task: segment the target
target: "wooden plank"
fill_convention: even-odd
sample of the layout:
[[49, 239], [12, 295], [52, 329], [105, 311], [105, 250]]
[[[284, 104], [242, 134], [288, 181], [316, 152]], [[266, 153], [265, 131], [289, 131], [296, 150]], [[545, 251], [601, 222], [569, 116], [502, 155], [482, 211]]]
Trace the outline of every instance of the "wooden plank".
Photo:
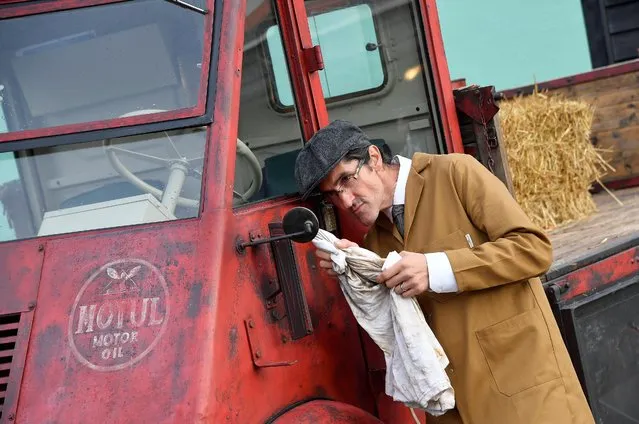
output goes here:
[[623, 128], [593, 133], [592, 138], [593, 143], [598, 147], [620, 146], [623, 148], [630, 149], [635, 146], [639, 146], [639, 124], [636, 124]]
[[586, 101], [593, 105], [596, 109], [621, 104], [635, 102], [639, 101], [639, 84], [635, 87], [628, 87], [617, 90], [602, 93], [598, 92], [590, 93], [584, 93], [577, 95], [567, 96], [567, 98]]
[[552, 91], [563, 92], [572, 96], [588, 93], [597, 93], [601, 94], [630, 87], [631, 88], [639, 87], [639, 71], [628, 73], [612, 77], [600, 79], [557, 89]]
[[599, 250], [609, 245], [620, 241], [639, 233], [639, 186], [630, 189], [620, 190], [614, 193], [624, 204], [620, 206], [608, 193], [602, 192], [592, 196], [598, 208], [598, 212], [585, 219], [556, 229], [548, 232], [553, 248], [553, 264], [550, 270], [558, 268], [588, 254], [594, 254]]
[[639, 23], [637, 18], [639, 17], [639, 2], [631, 2], [608, 8], [606, 12], [610, 34], [616, 34], [622, 32], [634, 30], [639, 28]]
[[598, 132], [616, 129], [620, 129], [639, 124], [639, 102], [632, 102], [628, 103], [622, 104], [599, 108], [596, 108], [593, 121], [592, 128], [592, 132]]

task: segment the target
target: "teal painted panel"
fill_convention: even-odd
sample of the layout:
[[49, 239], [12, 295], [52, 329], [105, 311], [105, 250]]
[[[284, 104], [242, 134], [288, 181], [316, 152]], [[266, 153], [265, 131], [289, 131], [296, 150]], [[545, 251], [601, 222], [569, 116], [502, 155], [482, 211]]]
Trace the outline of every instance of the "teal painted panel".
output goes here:
[[592, 69], [582, 8], [580, 0], [439, 0], [437, 4], [448, 63], [452, 79], [466, 78], [468, 84], [495, 85], [498, 90], [512, 88], [584, 72]]

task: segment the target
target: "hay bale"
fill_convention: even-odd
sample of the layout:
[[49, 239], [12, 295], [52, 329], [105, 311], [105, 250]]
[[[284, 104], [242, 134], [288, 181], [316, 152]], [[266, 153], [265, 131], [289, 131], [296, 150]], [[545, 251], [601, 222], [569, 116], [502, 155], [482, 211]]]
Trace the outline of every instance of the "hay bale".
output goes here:
[[500, 113], [504, 142], [510, 166], [515, 194], [520, 205], [536, 224], [547, 230], [587, 217], [596, 211], [596, 206], [589, 191], [593, 183], [600, 180], [607, 170], [613, 169], [602, 157], [590, 141], [590, 135], [594, 111], [593, 106], [585, 102], [566, 99], [560, 95], [536, 92], [531, 95], [507, 100], [500, 103]]

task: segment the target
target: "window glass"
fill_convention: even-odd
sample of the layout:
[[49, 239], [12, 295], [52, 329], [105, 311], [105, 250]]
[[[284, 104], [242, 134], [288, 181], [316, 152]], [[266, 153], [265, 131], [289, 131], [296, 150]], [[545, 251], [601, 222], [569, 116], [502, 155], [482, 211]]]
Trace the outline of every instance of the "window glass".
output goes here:
[[[309, 27], [314, 46], [320, 44], [324, 63], [324, 70], [319, 71], [325, 100], [336, 99], [357, 93], [361, 94], [379, 89], [385, 84], [385, 72], [378, 46], [379, 42], [376, 31], [371, 8], [366, 3], [315, 15], [308, 18]], [[285, 58], [281, 43], [279, 30], [276, 25], [267, 30], [266, 35], [268, 50], [270, 56], [276, 95], [276, 102], [281, 109], [293, 105], [293, 96], [288, 78]]]
[[198, 127], [78, 144], [0, 154], [0, 208], [3, 212], [4, 220], [0, 219], [0, 241], [104, 228], [196, 217], [199, 209], [206, 135], [206, 128]]
[[[264, 71], [272, 66], [273, 61], [278, 61], [282, 67], [278, 77], [283, 85], [291, 86], [281, 39], [278, 31], [265, 42], [265, 34], [278, 23], [273, 13], [275, 9], [274, 3], [261, 0], [248, 0], [245, 27], [245, 40], [241, 82], [238, 137], [245, 146], [239, 145], [236, 164], [234, 205], [239, 205], [284, 195], [298, 193], [294, 178], [294, 164], [297, 153], [302, 146], [302, 138], [298, 118], [293, 106], [290, 113], [283, 114], [273, 109], [268, 73]], [[279, 54], [264, 63], [264, 50], [269, 46], [279, 46], [275, 50]]]
[[352, 89], [364, 89], [384, 82], [381, 89], [372, 94], [352, 93], [350, 99], [328, 104], [329, 120], [343, 119], [354, 123], [363, 129], [376, 145], [392, 155], [399, 154], [410, 159], [415, 152], [443, 153], [445, 144], [438, 134], [439, 117], [431, 113], [436, 102], [434, 88], [427, 63], [427, 48], [424, 42], [424, 31], [421, 20], [420, 2], [416, 0], [392, 2], [385, 0], [358, 1], [359, 5], [353, 6], [352, 0], [334, 0], [328, 5], [324, 2], [311, 0], [304, 3], [309, 16], [313, 16], [318, 36], [317, 41], [323, 52], [330, 95], [342, 95]]
[[2, 93], [7, 128], [11, 132], [116, 118], [126, 115], [180, 109], [197, 105], [202, 71], [205, 15], [168, 1], [150, 0], [139, 0], [0, 20], [0, 85], [4, 86]]

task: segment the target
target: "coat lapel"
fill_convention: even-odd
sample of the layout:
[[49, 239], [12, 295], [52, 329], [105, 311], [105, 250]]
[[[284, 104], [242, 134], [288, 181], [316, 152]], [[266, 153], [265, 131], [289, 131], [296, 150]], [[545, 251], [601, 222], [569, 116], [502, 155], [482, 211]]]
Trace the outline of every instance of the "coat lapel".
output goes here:
[[423, 177], [419, 174], [430, 164], [430, 155], [416, 154], [413, 157], [406, 188], [404, 215], [404, 244], [405, 246], [408, 239], [417, 208], [419, 204], [425, 182]]

